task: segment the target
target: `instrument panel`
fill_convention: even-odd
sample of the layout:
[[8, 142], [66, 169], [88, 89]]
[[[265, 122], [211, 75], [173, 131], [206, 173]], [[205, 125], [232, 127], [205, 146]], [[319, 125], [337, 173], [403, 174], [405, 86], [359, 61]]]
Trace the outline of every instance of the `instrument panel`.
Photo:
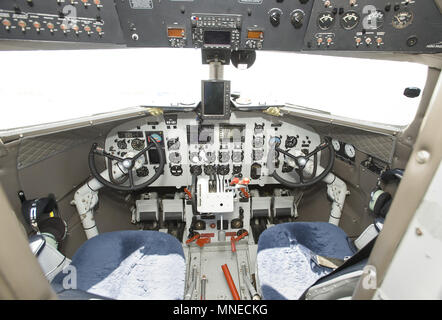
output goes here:
[[109, 43], [120, 44], [124, 42], [120, 26], [118, 17], [113, 0], [2, 0], [0, 4], [0, 39], [34, 40], [49, 41], [78, 42], [101, 43]]
[[396, 1], [374, 0], [170, 0], [3, 0], [0, 4], [0, 39], [123, 44], [129, 47], [156, 47], [251, 50], [310, 51], [314, 50], [373, 51], [424, 53], [442, 52], [442, 19], [439, 0], [400, 0]]
[[[166, 156], [166, 163], [163, 174], [150, 186], [174, 186], [178, 188], [190, 185], [192, 181], [192, 175], [201, 176], [209, 176], [215, 174], [229, 178], [236, 176], [250, 178], [252, 185], [261, 185], [277, 183], [273, 178], [267, 175], [267, 155], [273, 144], [277, 144], [286, 150], [301, 150], [305, 153], [312, 151], [320, 142], [320, 137], [313, 129], [292, 119], [282, 121], [269, 116], [256, 113], [236, 111], [232, 113], [231, 119], [225, 121], [215, 120], [208, 120], [201, 123], [197, 121], [197, 116], [193, 112], [166, 114], [162, 116], [144, 118], [131, 121], [121, 125], [111, 130], [106, 139], [105, 148], [109, 153], [121, 157], [130, 156], [135, 154], [146, 146], [147, 139], [151, 137], [161, 144]], [[153, 173], [158, 162], [157, 152], [151, 148], [146, 156], [146, 163], [136, 172], [135, 183], [139, 184], [148, 180]], [[284, 155], [276, 154], [275, 166], [279, 174], [290, 175], [293, 170], [284, 159]]]
[[117, 0], [116, 5], [125, 37], [128, 46], [147, 46], [201, 48], [229, 48], [233, 50], [244, 49], [295, 50], [301, 50], [313, 2], [308, 0], [282, 1], [256, 0], [222, 0], [160, 1], [149, 0], [135, 1], [127, 1]]
[[304, 50], [384, 51], [433, 52], [440, 52], [442, 47], [442, 16], [434, 1], [423, 1], [405, 0], [401, 1], [369, 0], [351, 0], [347, 1], [329, 0], [321, 0], [314, 3], [311, 20], [306, 34]]

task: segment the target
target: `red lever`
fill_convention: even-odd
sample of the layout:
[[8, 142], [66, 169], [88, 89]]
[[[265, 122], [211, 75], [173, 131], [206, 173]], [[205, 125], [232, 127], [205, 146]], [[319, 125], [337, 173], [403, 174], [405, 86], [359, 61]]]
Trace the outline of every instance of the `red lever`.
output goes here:
[[225, 264], [221, 266], [221, 267], [224, 273], [227, 283], [232, 294], [234, 300], [240, 300], [240, 297], [237, 290], [232, 277], [231, 275], [228, 267], [227, 264]]
[[188, 244], [194, 241], [200, 237], [200, 236], [201, 235], [197, 234], [191, 238], [187, 240], [186, 239], [186, 244]]
[[202, 247], [206, 244], [211, 242], [211, 239], [209, 238], [204, 237], [200, 237], [200, 238], [196, 240], [196, 244], [201, 247]]
[[190, 191], [189, 192], [188, 188], [184, 188], [185, 193], [188, 195], [189, 199], [192, 199], [192, 195]]
[[247, 231], [243, 232], [240, 236], [236, 237], [232, 236], [231, 239], [231, 248], [232, 252], [236, 252], [236, 246], [235, 242], [236, 242], [242, 239], [248, 235], [248, 232]]
[[245, 188], [240, 188], [240, 190], [245, 198], [250, 198], [250, 194], [247, 192]]

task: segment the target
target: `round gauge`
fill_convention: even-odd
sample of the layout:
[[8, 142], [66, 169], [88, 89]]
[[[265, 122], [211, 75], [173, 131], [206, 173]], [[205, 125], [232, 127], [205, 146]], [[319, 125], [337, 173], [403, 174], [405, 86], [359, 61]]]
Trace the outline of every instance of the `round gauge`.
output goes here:
[[317, 19], [318, 26], [323, 30], [328, 30], [334, 23], [335, 18], [333, 14], [330, 12], [324, 12], [320, 14], [319, 15]]
[[402, 10], [394, 15], [392, 22], [393, 27], [397, 29], [403, 29], [410, 25], [412, 23], [413, 19], [413, 13], [407, 10]]
[[131, 143], [132, 148], [137, 151], [139, 151], [143, 149], [144, 147], [144, 141], [140, 139], [133, 139]]
[[353, 29], [359, 24], [360, 18], [359, 14], [353, 11], [347, 11], [342, 17], [340, 21], [341, 26], [345, 29], [347, 30], [351, 30]]
[[285, 143], [285, 148], [292, 148], [296, 146], [298, 141], [296, 140], [298, 139], [294, 136], [287, 136]]
[[215, 162], [216, 158], [216, 154], [213, 152], [207, 152], [205, 155], [206, 159], [205, 160], [206, 163], [211, 163]]
[[127, 149], [127, 144], [125, 140], [120, 140], [118, 141], [117, 142], [117, 147], [120, 149]]
[[210, 165], [205, 165], [204, 168], [204, 174], [207, 175], [215, 174], [216, 172], [216, 168], [214, 166]]
[[197, 163], [201, 160], [198, 152], [191, 152], [189, 156], [191, 162], [196, 163]]
[[171, 139], [167, 141], [167, 145], [169, 150], [178, 150], [180, 147], [180, 143], [179, 138], [174, 138], [176, 139]]
[[261, 136], [255, 136], [253, 140], [253, 146], [256, 148], [261, 148], [264, 144], [264, 138]]
[[157, 134], [158, 133], [154, 133], [150, 135], [157, 143], [161, 143], [162, 142], [162, 138], [161, 135]]
[[253, 150], [253, 159], [254, 161], [258, 161], [262, 159], [264, 154], [264, 151], [262, 150]]
[[176, 164], [181, 162], [181, 157], [180, 153], [176, 152], [172, 152], [169, 154], [169, 158], [170, 162]]
[[355, 156], [355, 150], [354, 146], [350, 144], [346, 144], [345, 147], [345, 154], [350, 158], [354, 158]]
[[233, 162], [241, 162], [243, 159], [243, 152], [241, 151], [235, 151], [234, 153], [233, 151], [232, 158]]
[[219, 155], [219, 160], [221, 163], [225, 163], [229, 161], [230, 158], [229, 153], [230, 152], [220, 152]]
[[376, 30], [377, 29], [381, 28], [384, 22], [384, 12], [380, 10], [375, 10], [377, 11], [373, 11], [368, 14], [366, 22], [367, 22], [366, 29]]
[[339, 141], [338, 140], [332, 139], [332, 143], [333, 147], [336, 152], [340, 151], [341, 146]]
[[144, 166], [136, 170], [136, 173], [138, 177], [145, 177], [149, 175], [149, 171], [147, 167]]

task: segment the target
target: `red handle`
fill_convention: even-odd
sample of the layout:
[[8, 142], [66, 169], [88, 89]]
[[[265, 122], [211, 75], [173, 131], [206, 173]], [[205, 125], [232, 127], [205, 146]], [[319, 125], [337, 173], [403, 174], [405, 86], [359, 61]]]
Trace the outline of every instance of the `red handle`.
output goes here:
[[225, 264], [221, 266], [221, 267], [224, 273], [227, 283], [232, 294], [234, 300], [241, 300], [235, 285], [231, 275], [228, 267], [227, 264]]

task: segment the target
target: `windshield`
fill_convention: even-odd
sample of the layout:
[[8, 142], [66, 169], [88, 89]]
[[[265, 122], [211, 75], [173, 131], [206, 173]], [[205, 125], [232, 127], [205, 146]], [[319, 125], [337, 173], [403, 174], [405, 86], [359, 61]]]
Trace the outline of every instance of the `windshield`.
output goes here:
[[[0, 129], [7, 129], [71, 119], [143, 105], [198, 102], [201, 98], [201, 80], [209, 78], [209, 66], [201, 64], [201, 51], [193, 49], [147, 49], [80, 50], [66, 51], [0, 51], [0, 60], [8, 63], [2, 64], [0, 86], [3, 116], [0, 121]], [[415, 115], [421, 98], [407, 99], [403, 94], [405, 87], [417, 87], [423, 89], [426, 80], [427, 66], [412, 63], [370, 60], [277, 52], [257, 52], [256, 63], [248, 70], [239, 70], [231, 65], [225, 67], [224, 78], [232, 81], [232, 91], [241, 93], [242, 98], [250, 98], [254, 101], [273, 103], [289, 103], [299, 106], [323, 110], [339, 116], [394, 125], [408, 125]]]

